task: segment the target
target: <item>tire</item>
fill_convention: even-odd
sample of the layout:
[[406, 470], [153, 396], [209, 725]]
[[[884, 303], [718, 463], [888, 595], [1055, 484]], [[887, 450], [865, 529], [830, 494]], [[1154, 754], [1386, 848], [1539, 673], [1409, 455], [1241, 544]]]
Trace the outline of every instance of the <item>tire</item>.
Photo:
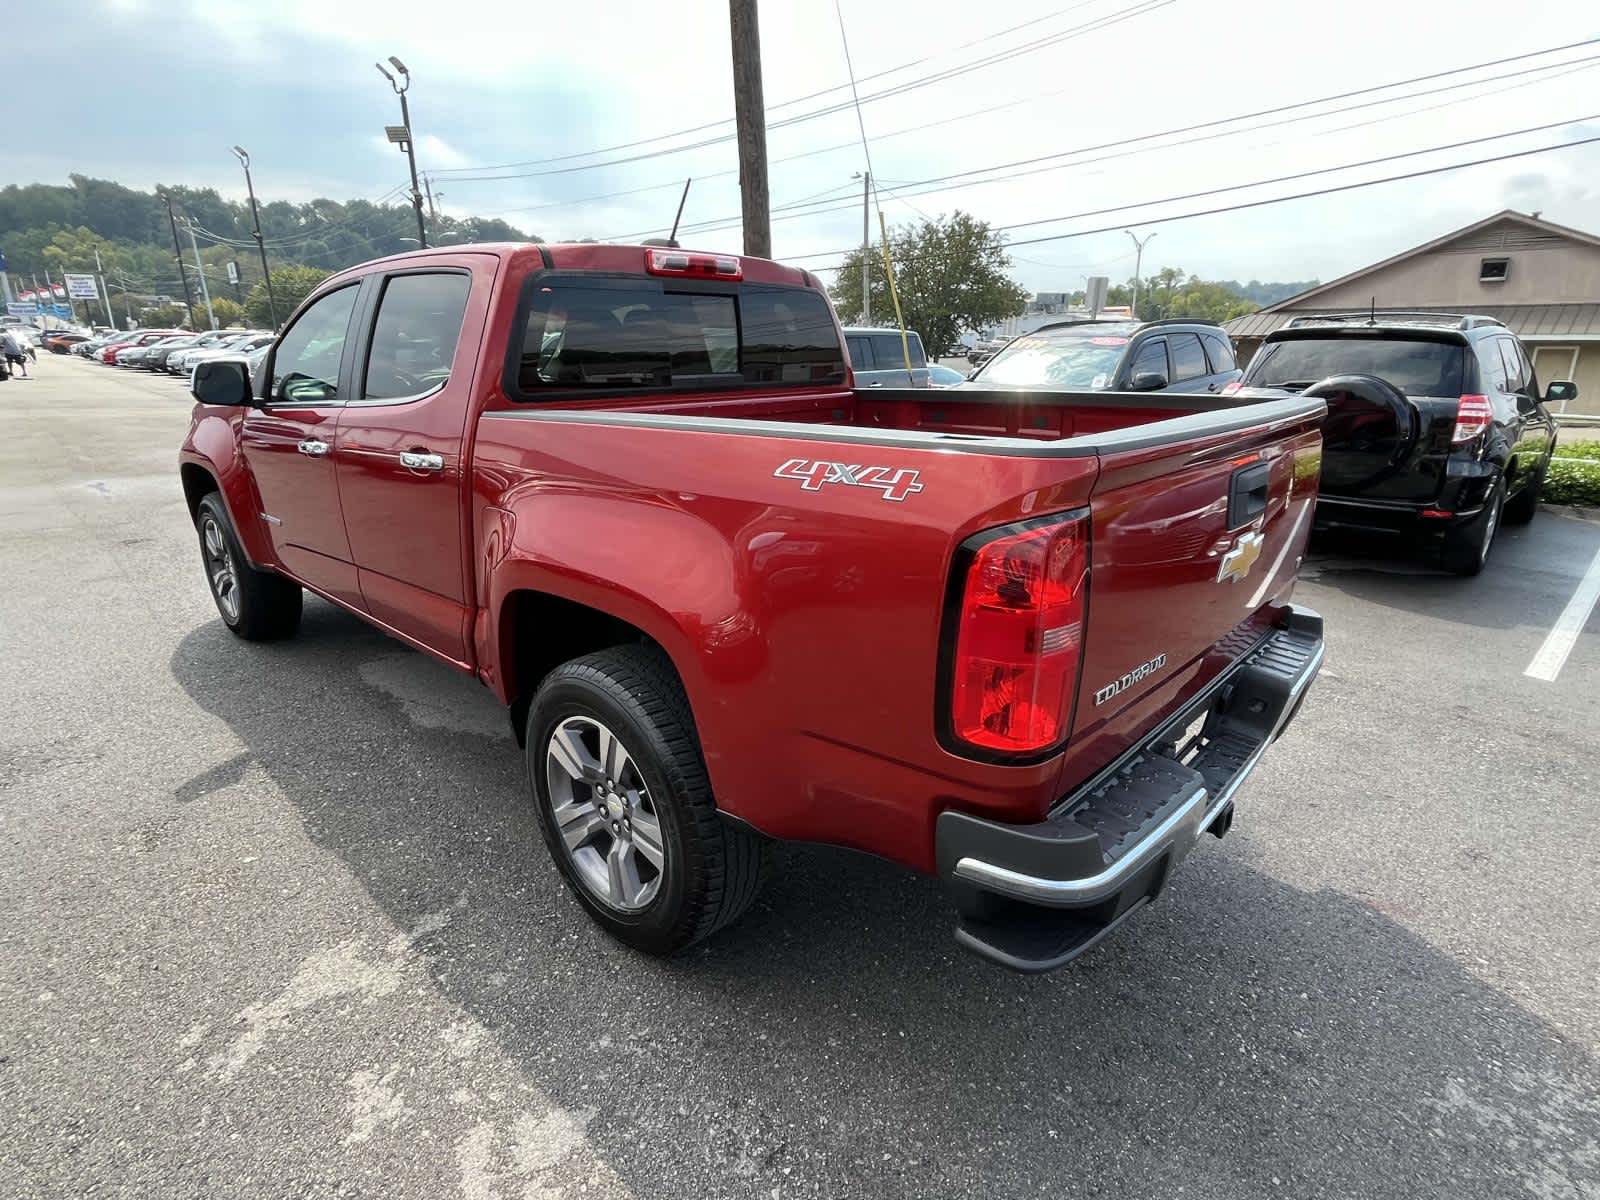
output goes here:
[[750, 906], [771, 866], [769, 841], [720, 817], [716, 810], [687, 699], [669, 660], [656, 648], [629, 646], [603, 650], [565, 663], [544, 678], [529, 708], [525, 754], [539, 823], [550, 854], [568, 885], [593, 920], [618, 940], [647, 953], [663, 956], [680, 951], [736, 920]]
[[1441, 565], [1450, 572], [1464, 576], [1476, 576], [1483, 570], [1500, 525], [1505, 502], [1505, 483], [1503, 477], [1498, 479], [1481, 513], [1474, 519], [1447, 533], [1440, 555]]
[[1548, 462], [1541, 465], [1534, 477], [1525, 484], [1520, 492], [1505, 504], [1503, 512], [1503, 520], [1507, 523], [1521, 525], [1529, 524], [1536, 515], [1548, 467]]
[[272, 572], [259, 570], [249, 564], [220, 496], [214, 492], [204, 496], [197, 507], [196, 526], [208, 586], [224, 624], [238, 637], [250, 641], [268, 641], [288, 637], [297, 630], [302, 614], [303, 598], [300, 586]]

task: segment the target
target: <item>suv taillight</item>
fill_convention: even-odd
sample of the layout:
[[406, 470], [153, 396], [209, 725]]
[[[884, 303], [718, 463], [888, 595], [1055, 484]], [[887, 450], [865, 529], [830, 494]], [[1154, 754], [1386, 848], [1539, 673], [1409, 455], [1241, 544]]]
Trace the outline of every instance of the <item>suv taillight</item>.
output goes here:
[[958, 742], [990, 752], [1027, 755], [1059, 744], [1067, 733], [1080, 657], [1088, 578], [1089, 525], [1087, 512], [1004, 527], [981, 534], [964, 544], [956, 562], [966, 561], [955, 619], [954, 644], [950, 676], [950, 732]]
[[1460, 445], [1471, 441], [1487, 430], [1492, 422], [1493, 412], [1487, 395], [1465, 394], [1460, 397], [1452, 439], [1452, 445]]

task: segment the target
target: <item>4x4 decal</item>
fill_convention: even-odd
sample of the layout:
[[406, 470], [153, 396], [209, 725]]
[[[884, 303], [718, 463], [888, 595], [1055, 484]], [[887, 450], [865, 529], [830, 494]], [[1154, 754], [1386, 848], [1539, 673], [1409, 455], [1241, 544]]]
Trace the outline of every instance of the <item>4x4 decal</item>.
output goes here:
[[826, 483], [872, 488], [883, 492], [883, 499], [898, 502], [923, 490], [918, 470], [880, 466], [866, 466], [791, 458], [773, 472], [776, 478], [801, 480], [802, 490], [819, 491]]

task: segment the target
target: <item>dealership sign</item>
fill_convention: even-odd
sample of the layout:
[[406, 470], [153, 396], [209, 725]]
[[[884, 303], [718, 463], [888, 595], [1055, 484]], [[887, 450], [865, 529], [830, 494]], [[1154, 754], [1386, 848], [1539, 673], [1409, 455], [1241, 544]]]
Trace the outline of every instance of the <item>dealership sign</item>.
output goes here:
[[85, 273], [81, 274], [64, 273], [64, 278], [68, 294], [72, 299], [98, 300], [98, 293], [96, 281], [94, 275]]

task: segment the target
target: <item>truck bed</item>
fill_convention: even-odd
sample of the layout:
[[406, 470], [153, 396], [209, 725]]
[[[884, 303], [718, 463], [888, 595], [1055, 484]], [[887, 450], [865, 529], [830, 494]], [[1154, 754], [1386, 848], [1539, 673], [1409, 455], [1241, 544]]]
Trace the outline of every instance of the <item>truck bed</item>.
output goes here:
[[1318, 408], [1318, 402], [1289, 399], [1266, 401], [1204, 395], [965, 389], [875, 388], [811, 393], [743, 394], [724, 400], [709, 397], [594, 401], [537, 410], [559, 420], [582, 420], [585, 413], [600, 423], [695, 429], [712, 432], [802, 436], [810, 439], [1054, 457], [1087, 455], [1237, 431], [1254, 425], [1297, 419]]

